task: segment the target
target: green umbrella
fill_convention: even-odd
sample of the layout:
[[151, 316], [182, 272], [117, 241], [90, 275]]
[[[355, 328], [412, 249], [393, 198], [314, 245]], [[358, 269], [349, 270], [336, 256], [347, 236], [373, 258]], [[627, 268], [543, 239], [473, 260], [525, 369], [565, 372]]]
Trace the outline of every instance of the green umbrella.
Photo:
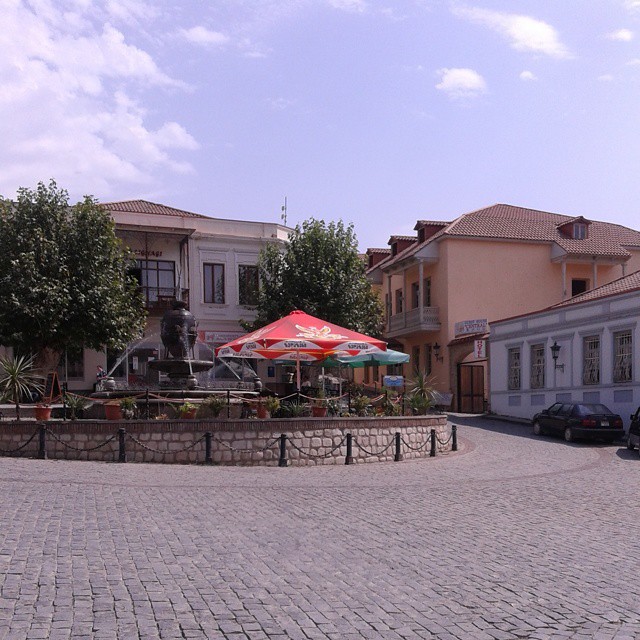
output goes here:
[[322, 362], [322, 367], [336, 367], [345, 365], [354, 368], [364, 368], [367, 364], [388, 365], [401, 364], [410, 361], [410, 355], [397, 351], [387, 349], [386, 351], [375, 353], [350, 356], [346, 355], [342, 356], [333, 356], [328, 358]]

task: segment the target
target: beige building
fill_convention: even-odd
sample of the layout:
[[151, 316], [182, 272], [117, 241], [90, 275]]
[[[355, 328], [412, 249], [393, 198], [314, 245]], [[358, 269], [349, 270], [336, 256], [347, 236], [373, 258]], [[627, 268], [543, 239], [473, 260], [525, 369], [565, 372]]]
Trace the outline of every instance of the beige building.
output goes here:
[[[391, 236], [388, 249], [368, 249], [368, 276], [383, 298], [386, 311], [386, 338], [411, 356], [411, 362], [404, 366], [404, 375], [409, 377], [416, 366], [432, 375], [437, 390], [452, 396], [452, 410], [480, 412], [487, 406], [488, 386], [486, 339], [491, 321], [547, 307], [616, 279], [640, 268], [640, 232], [619, 225], [500, 204], [461, 215], [452, 222], [418, 220], [415, 236]], [[381, 367], [376, 383], [384, 372]]]
[[[159, 382], [159, 374], [149, 369], [148, 361], [161, 356], [160, 320], [174, 298], [185, 300], [198, 321], [199, 340], [196, 346], [195, 358], [212, 360], [214, 348], [243, 334], [239, 320], [254, 321], [258, 279], [257, 263], [260, 250], [269, 242], [285, 243], [290, 230], [278, 224], [214, 218], [142, 200], [103, 203], [116, 224], [116, 233], [132, 251], [136, 259], [135, 274], [140, 283], [148, 316], [144, 339], [129, 346], [126, 354], [87, 352], [67, 355], [60, 367], [60, 378], [67, 382], [70, 390], [90, 389], [95, 381], [97, 365], [101, 365], [121, 383], [142, 387]], [[275, 382], [275, 372], [262, 362], [259, 373], [266, 382]]]

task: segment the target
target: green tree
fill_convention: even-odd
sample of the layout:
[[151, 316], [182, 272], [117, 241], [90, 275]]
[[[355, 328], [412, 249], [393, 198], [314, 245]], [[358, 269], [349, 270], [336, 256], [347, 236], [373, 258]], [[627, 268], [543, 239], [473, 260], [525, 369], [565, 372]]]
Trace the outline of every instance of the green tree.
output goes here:
[[297, 226], [283, 249], [273, 244], [268, 245], [262, 252], [259, 260], [260, 288], [258, 303], [258, 316], [255, 322], [244, 328], [251, 329], [265, 325], [297, 309], [336, 324], [368, 335], [380, 336], [382, 328], [382, 307], [379, 299], [366, 277], [365, 264], [358, 253], [356, 236], [352, 225], [345, 226], [342, 222], [332, 222], [310, 219]]
[[145, 321], [143, 302], [135, 279], [127, 273], [131, 263], [127, 250], [115, 234], [114, 224], [109, 215], [91, 196], [72, 207], [68, 206], [68, 193], [51, 180], [49, 184], [39, 183], [35, 190], [19, 188], [16, 202], [0, 198], [0, 344], [36, 354], [36, 368], [42, 372], [55, 369], [63, 350], [87, 348], [98, 350], [104, 348], [123, 349], [127, 343], [141, 335]]

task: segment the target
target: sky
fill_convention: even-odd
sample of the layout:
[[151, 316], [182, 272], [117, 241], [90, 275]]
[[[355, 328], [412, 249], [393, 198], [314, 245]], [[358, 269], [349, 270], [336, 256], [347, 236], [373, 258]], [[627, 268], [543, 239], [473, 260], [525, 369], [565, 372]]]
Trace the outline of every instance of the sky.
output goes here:
[[640, 228], [640, 0], [283, 0], [0, 0], [0, 195], [13, 199], [17, 189], [53, 179], [70, 193], [73, 203], [87, 193], [103, 201], [144, 199], [219, 218], [280, 222], [285, 197], [289, 227], [311, 217], [353, 223], [361, 249], [385, 246], [391, 234], [412, 234], [416, 219], [453, 220], [461, 214], [499, 202]]

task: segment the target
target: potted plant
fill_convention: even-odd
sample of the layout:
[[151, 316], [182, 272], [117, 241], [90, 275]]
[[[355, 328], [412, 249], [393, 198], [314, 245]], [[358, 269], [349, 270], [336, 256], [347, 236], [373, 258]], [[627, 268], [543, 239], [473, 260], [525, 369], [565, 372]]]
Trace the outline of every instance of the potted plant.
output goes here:
[[51, 419], [52, 408], [49, 403], [45, 402], [38, 402], [35, 407], [35, 419], [38, 421], [47, 421]]
[[8, 400], [15, 404], [16, 414], [16, 419], [20, 421], [20, 401], [26, 397], [31, 397], [32, 391], [42, 392], [43, 388], [42, 378], [35, 373], [34, 366], [34, 357], [15, 356], [13, 357], [0, 357], [0, 366], [2, 370], [0, 373], [0, 393]]
[[66, 406], [70, 412], [69, 416], [71, 420], [75, 420], [81, 418], [83, 413], [90, 405], [90, 403], [88, 399], [82, 396], [73, 394], [66, 393], [64, 397]]
[[265, 403], [262, 397], [260, 397], [258, 403], [256, 407], [256, 413], [258, 418], [263, 419], [267, 418], [268, 416], [268, 411]]
[[265, 403], [265, 407], [269, 415], [269, 416], [273, 417], [275, 413], [279, 410], [280, 406], [280, 400], [275, 396], [271, 396], [266, 398]]
[[138, 410], [136, 399], [133, 397], [126, 397], [121, 400], [119, 404], [123, 418], [128, 420], [136, 418]]
[[355, 396], [352, 400], [351, 405], [356, 414], [356, 416], [363, 417], [367, 415], [370, 402], [369, 397], [363, 394], [360, 394]]
[[175, 407], [176, 412], [179, 419], [187, 420], [188, 419], [195, 419], [197, 411], [197, 406], [194, 404], [187, 401], [182, 404]]
[[214, 418], [218, 418], [220, 414], [227, 405], [226, 399], [220, 396], [214, 395], [204, 400], [201, 404], [201, 411], [209, 414]]
[[116, 400], [112, 400], [104, 404], [105, 416], [107, 420], [122, 420], [123, 416], [121, 407], [120, 402]]
[[312, 405], [312, 417], [325, 417], [327, 414], [327, 406], [325, 400], [325, 395], [324, 391], [321, 387], [317, 393], [316, 397]]

